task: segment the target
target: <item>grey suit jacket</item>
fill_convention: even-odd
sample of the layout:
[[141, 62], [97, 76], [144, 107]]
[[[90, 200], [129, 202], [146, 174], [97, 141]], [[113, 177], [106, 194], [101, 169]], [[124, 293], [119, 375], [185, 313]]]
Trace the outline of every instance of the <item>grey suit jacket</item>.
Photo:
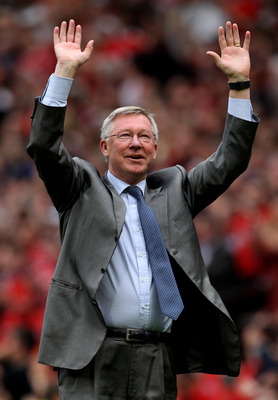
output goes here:
[[[60, 216], [61, 251], [50, 287], [46, 306], [39, 353], [39, 362], [53, 366], [74, 369], [81, 369], [90, 362], [103, 342], [106, 332], [105, 324], [96, 300], [96, 292], [115, 249], [123, 227], [125, 215], [125, 204], [106, 177], [101, 177], [95, 166], [79, 158], [72, 158], [62, 144], [65, 108], [45, 107], [37, 98], [32, 119], [32, 129], [27, 151], [36, 164], [38, 171]], [[193, 221], [195, 216], [229, 187], [236, 177], [246, 169], [251, 155], [251, 149], [259, 119], [255, 116], [256, 122], [249, 122], [227, 115], [223, 138], [216, 152], [189, 172], [179, 165], [148, 174], [145, 198], [156, 214], [185, 306], [184, 310], [178, 320], [172, 325], [173, 347], [177, 373], [192, 372], [202, 372], [237, 376], [240, 366], [240, 347], [236, 328], [220, 297], [210, 283], [202, 257]]]

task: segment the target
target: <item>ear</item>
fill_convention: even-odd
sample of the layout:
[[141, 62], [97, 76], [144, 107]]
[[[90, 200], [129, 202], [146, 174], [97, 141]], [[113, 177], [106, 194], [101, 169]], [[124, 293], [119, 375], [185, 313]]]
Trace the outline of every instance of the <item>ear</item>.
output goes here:
[[154, 146], [154, 151], [153, 158], [155, 161], [157, 154], [158, 146], [156, 142]]
[[109, 142], [107, 140], [103, 139], [100, 142], [100, 147], [102, 152], [105, 157], [108, 157], [109, 153]]

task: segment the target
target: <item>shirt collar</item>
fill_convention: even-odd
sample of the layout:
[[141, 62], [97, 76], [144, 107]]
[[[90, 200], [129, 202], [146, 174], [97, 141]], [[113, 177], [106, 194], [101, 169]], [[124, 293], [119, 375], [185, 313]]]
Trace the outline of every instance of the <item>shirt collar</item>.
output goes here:
[[[108, 170], [107, 175], [107, 176], [109, 180], [112, 184], [118, 193], [121, 194], [126, 188], [130, 186], [130, 185], [116, 177]], [[144, 194], [146, 183], [146, 179], [145, 179], [141, 181], [135, 186], [137, 186], [142, 190], [143, 194]]]

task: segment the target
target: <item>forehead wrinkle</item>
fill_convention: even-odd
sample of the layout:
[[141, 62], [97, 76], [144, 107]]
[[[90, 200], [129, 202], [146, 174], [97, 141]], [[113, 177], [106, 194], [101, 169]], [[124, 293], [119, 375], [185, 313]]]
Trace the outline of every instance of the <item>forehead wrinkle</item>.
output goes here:
[[119, 129], [118, 133], [124, 132], [137, 133], [135, 134], [145, 132], [152, 133], [152, 131], [145, 128], [139, 129], [137, 131], [137, 128], [135, 132], [134, 129], [126, 128], [124, 128], [120, 130]]
[[[145, 116], [141, 114], [132, 114], [128, 115], [121, 115], [116, 117], [112, 122], [111, 126], [113, 131], [115, 128], [116, 123], [118, 122], [120, 131], [123, 130], [129, 130], [132, 132], [134, 129], [134, 125], [139, 125], [135, 127], [137, 128], [136, 129], [144, 130], [148, 130], [152, 132], [152, 125], [148, 118]], [[133, 118], [133, 120], [131, 123], [131, 118]]]

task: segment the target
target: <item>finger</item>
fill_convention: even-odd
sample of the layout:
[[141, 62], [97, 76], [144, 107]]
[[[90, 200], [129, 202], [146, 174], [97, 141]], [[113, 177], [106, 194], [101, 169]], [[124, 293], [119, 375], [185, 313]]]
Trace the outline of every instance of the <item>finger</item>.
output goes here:
[[60, 32], [60, 41], [62, 42], [66, 42], [66, 35], [67, 27], [67, 23], [68, 22], [64, 21], [61, 23]]
[[75, 44], [76, 42], [80, 47], [81, 45], [82, 33], [82, 29], [80, 25], [77, 25], [76, 28], [74, 40]]
[[224, 29], [221, 25], [218, 30], [218, 39], [221, 52], [225, 47], [226, 49], [227, 45], [227, 44], [225, 36]]
[[240, 47], [240, 39], [238, 26], [235, 22], [233, 25], [233, 45], [239, 47]]
[[244, 42], [243, 44], [243, 48], [247, 50], [248, 51], [249, 51], [251, 38], [251, 34], [250, 31], [246, 31], [245, 36]]
[[56, 26], [53, 31], [53, 38], [54, 46], [59, 43], [60, 43], [59, 32], [60, 31], [59, 27]]
[[75, 22], [72, 18], [69, 22], [69, 24], [67, 34], [67, 41], [73, 42], [74, 41], [75, 27]]
[[233, 46], [234, 44], [234, 40], [233, 36], [232, 25], [230, 21], [227, 21], [226, 24], [226, 41], [228, 46]]

